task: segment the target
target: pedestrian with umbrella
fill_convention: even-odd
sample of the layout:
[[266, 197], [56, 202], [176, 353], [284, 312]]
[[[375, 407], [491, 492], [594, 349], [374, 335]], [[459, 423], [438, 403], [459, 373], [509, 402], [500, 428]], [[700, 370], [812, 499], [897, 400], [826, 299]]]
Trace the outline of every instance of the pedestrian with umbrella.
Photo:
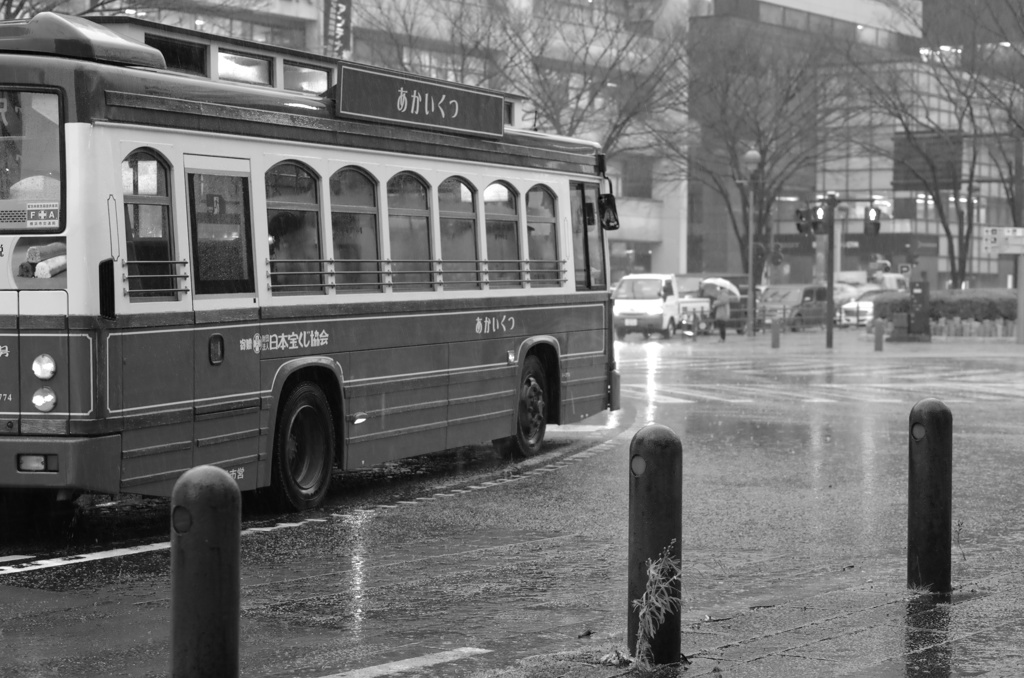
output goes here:
[[720, 342], [726, 341], [726, 324], [731, 314], [730, 297], [730, 292], [723, 287], [719, 287], [718, 295], [712, 306], [712, 316], [714, 323], [719, 330], [720, 338]]

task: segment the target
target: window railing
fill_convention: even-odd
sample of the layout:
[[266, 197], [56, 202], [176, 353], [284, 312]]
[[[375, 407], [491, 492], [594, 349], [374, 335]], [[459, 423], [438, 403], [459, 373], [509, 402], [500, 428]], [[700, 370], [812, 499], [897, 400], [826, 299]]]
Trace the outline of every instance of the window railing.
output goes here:
[[140, 298], [147, 299], [151, 298], [178, 299], [180, 295], [190, 291], [186, 283], [189, 277], [187, 260], [123, 260], [122, 280], [124, 284], [124, 295], [132, 299]]
[[497, 260], [467, 259], [426, 260], [420, 259], [341, 259], [307, 260], [277, 259], [267, 261], [269, 281], [268, 289], [275, 293], [291, 294], [308, 293], [321, 294], [332, 288], [338, 293], [433, 290], [453, 290], [521, 287], [560, 287], [567, 279], [567, 260]]

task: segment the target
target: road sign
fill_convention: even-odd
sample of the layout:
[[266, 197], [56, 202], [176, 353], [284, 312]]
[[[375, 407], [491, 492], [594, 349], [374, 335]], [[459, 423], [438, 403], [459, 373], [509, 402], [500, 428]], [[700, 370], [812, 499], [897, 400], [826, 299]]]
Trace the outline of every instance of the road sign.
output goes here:
[[982, 253], [992, 255], [1019, 255], [1024, 254], [1024, 228], [1017, 228], [983, 227], [982, 232], [981, 245]]

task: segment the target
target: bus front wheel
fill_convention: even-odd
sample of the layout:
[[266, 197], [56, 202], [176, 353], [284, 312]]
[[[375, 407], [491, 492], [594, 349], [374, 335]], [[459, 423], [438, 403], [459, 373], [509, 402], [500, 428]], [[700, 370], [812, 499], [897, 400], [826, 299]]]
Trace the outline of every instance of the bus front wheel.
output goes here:
[[543, 445], [548, 414], [547, 378], [542, 362], [535, 356], [531, 355], [526, 358], [519, 386], [515, 416], [515, 435], [493, 441], [496, 448], [503, 457], [509, 459], [518, 456], [526, 457], [539, 453]]
[[335, 433], [330, 405], [322, 389], [313, 382], [302, 382], [289, 393], [280, 412], [275, 435], [272, 483], [272, 492], [279, 508], [288, 511], [302, 511], [317, 507], [321, 504], [329, 488], [335, 453]]

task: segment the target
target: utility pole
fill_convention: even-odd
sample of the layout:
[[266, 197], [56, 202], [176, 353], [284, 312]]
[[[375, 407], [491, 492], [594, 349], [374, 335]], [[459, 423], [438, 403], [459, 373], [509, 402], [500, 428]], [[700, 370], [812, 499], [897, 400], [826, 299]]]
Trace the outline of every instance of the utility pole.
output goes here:
[[833, 345], [834, 311], [834, 290], [835, 214], [835, 210], [839, 200], [835, 194], [829, 194], [826, 198], [825, 221], [827, 237], [826, 274], [827, 296], [825, 325], [826, 323], [826, 348], [831, 349]]

